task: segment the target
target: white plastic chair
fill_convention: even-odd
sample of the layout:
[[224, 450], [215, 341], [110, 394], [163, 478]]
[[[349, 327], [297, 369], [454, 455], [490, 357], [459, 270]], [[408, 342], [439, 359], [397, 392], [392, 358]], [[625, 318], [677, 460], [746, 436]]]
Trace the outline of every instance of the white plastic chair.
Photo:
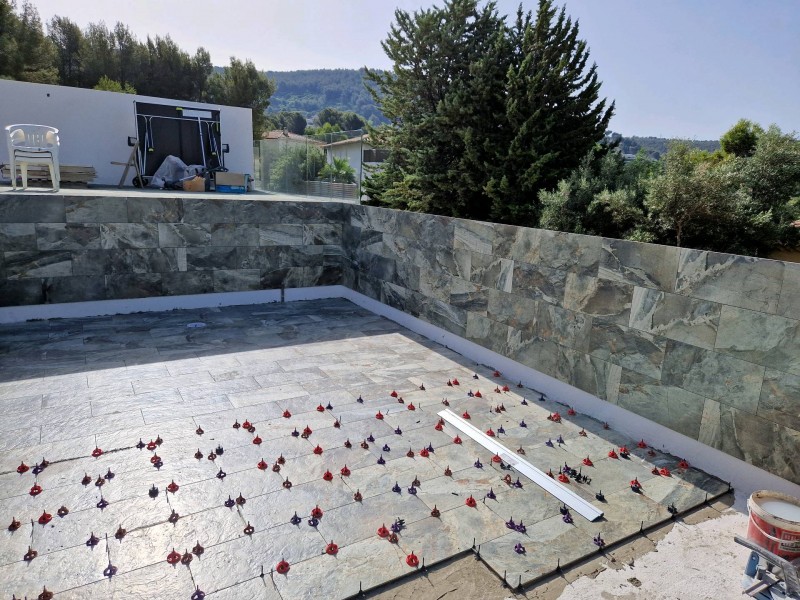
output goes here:
[[59, 153], [59, 129], [49, 126], [30, 124], [16, 124], [5, 127], [9, 153], [12, 188], [16, 190], [16, 168], [19, 164], [22, 178], [23, 188], [27, 188], [27, 170], [29, 164], [43, 164], [48, 165], [54, 190], [59, 190], [60, 186]]

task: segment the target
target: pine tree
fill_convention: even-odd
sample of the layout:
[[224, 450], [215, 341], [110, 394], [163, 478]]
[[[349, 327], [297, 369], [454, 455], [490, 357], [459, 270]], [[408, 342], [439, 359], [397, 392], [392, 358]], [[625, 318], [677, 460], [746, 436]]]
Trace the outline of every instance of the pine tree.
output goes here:
[[480, 9], [477, 0], [449, 0], [441, 7], [409, 14], [399, 9], [383, 49], [394, 64], [393, 70], [382, 73], [367, 71], [367, 81], [375, 85], [373, 95], [391, 124], [370, 133], [391, 152], [382, 172], [372, 174], [364, 189], [376, 202], [415, 210], [534, 226], [539, 215], [538, 191], [556, 186], [603, 136], [614, 109], [598, 98], [600, 86], [596, 65], [587, 66], [589, 53], [585, 42], [578, 39], [578, 27], [564, 12], [555, 9], [551, 0], [540, 0], [536, 18], [520, 9], [511, 28], [497, 13], [494, 2]]

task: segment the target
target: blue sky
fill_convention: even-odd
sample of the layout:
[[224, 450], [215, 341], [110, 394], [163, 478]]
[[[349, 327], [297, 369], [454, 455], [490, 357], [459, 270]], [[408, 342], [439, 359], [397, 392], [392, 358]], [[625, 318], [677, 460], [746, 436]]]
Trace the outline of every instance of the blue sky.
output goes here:
[[[715, 140], [742, 116], [766, 125], [776, 123], [785, 131], [800, 131], [800, 0], [770, 0], [757, 2], [740, 0], [564, 0], [569, 14], [580, 21], [581, 37], [587, 41], [603, 82], [602, 93], [618, 103], [611, 128], [626, 135], [648, 135]], [[131, 2], [84, 0], [32, 0], [46, 23], [54, 15], [67, 16], [82, 26], [97, 21], [126, 23], [141, 40], [148, 35], [169, 35], [182, 47], [192, 52], [200, 45], [208, 49], [215, 64], [227, 64], [229, 57], [250, 58], [260, 69], [281, 70], [320, 68], [390, 67], [380, 45], [391, 24], [395, 7], [410, 11], [435, 4], [424, 0], [196, 0], [189, 3], [165, 3], [160, 0], [138, 0]], [[498, 0], [501, 14], [515, 14], [519, 0]], [[526, 0], [522, 3], [525, 10], [535, 10], [537, 2]]]

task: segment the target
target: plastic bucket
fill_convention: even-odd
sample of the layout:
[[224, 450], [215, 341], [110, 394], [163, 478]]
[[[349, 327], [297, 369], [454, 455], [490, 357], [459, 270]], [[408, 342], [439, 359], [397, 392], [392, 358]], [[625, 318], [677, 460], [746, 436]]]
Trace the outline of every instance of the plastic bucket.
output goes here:
[[757, 491], [752, 494], [748, 501], [749, 519], [747, 535], [748, 539], [779, 556], [790, 561], [800, 557], [800, 500], [778, 492], [766, 491]]

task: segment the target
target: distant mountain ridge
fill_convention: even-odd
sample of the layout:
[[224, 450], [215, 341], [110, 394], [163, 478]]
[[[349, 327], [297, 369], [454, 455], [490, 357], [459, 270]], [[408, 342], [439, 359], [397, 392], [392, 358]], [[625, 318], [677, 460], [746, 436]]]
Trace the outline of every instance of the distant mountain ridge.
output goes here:
[[269, 112], [296, 111], [302, 113], [308, 120], [326, 107], [355, 112], [374, 124], [387, 122], [363, 83], [364, 69], [315, 69], [292, 71], [266, 71], [266, 75], [277, 82], [277, 89], [270, 102]]

